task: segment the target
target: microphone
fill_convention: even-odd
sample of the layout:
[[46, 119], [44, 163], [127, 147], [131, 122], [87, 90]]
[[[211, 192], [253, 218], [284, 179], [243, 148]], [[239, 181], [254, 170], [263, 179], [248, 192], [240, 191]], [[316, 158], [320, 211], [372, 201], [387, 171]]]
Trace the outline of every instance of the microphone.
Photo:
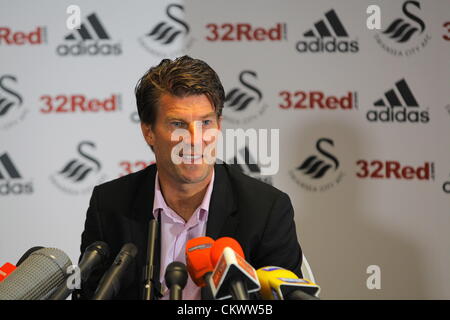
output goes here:
[[27, 250], [22, 256], [16, 264], [16, 267], [19, 267], [22, 263], [24, 261], [34, 252], [38, 250], [45, 248], [41, 246], [36, 246]]
[[317, 296], [321, 288], [317, 284], [305, 279], [299, 279], [296, 274], [288, 270], [278, 267], [271, 267], [258, 268], [257, 273], [261, 286], [261, 290], [260, 293], [264, 300], [320, 300]]
[[213, 266], [216, 266], [222, 255], [223, 251], [225, 247], [229, 247], [234, 250], [237, 254], [244, 258], [245, 258], [245, 255], [241, 246], [236, 240], [230, 237], [224, 237], [217, 239], [214, 243], [214, 250], [211, 250], [211, 259]]
[[207, 297], [213, 297], [210, 284], [210, 280], [214, 267], [212, 263], [211, 254], [211, 249], [215, 242], [212, 238], [204, 236], [206, 237], [199, 237], [192, 239], [187, 242], [185, 252], [187, 269], [192, 280], [197, 286], [202, 287], [208, 286]]
[[[88, 246], [85, 250], [78, 266], [81, 279], [82, 283], [86, 281], [89, 277], [92, 271], [94, 271], [97, 267], [106, 262], [110, 254], [108, 245], [104, 242], [100, 241], [97, 241]], [[75, 288], [68, 289], [67, 283], [63, 282], [65, 283], [61, 284], [49, 300], [64, 300], [73, 292]]]
[[0, 300], [31, 300], [46, 299], [66, 278], [66, 270], [72, 263], [68, 256], [61, 250], [54, 248], [45, 248], [32, 252], [26, 259], [22, 261], [15, 271], [8, 276], [4, 281], [0, 282]]
[[182, 291], [187, 283], [188, 275], [186, 267], [182, 262], [174, 261], [167, 266], [165, 274], [165, 280], [166, 284], [170, 291], [170, 300], [182, 300]]
[[102, 277], [98, 286], [92, 299], [95, 300], [109, 300], [119, 293], [121, 287], [121, 283], [124, 276], [130, 265], [133, 261], [137, 254], [138, 248], [132, 243], [128, 243], [123, 246], [110, 267]]
[[185, 251], [187, 268], [190, 276], [193, 281], [197, 286], [202, 287], [206, 286], [207, 283], [206, 278], [211, 275], [214, 268], [211, 259], [211, 249], [214, 244], [214, 240], [209, 237], [200, 237], [189, 240], [187, 243]]
[[211, 278], [210, 284], [214, 298], [219, 300], [226, 299], [231, 297], [235, 300], [249, 300], [248, 294], [259, 290], [260, 286], [255, 269], [244, 260], [242, 248], [235, 239], [225, 237], [217, 240], [214, 244], [211, 251], [211, 257], [214, 262], [220, 254], [220, 259], [218, 260]]
[[4, 265], [0, 267], [0, 282], [2, 281], [12, 273], [16, 268], [17, 267], [10, 263], [5, 263]]
[[147, 250], [147, 258], [146, 265], [144, 271], [144, 283], [143, 296], [143, 300], [152, 300], [154, 293], [153, 295], [154, 267], [155, 269], [154, 262], [155, 249], [157, 242], [158, 236], [159, 224], [156, 219], [151, 219], [149, 223], [148, 237]]
[[10, 263], [6, 263], [1, 267], [0, 268], [0, 282], [3, 280], [18, 267], [19, 267], [22, 262], [27, 258], [28, 258], [30, 254], [40, 249], [45, 248], [41, 246], [37, 246], [31, 248], [24, 253], [15, 266], [14, 265]]

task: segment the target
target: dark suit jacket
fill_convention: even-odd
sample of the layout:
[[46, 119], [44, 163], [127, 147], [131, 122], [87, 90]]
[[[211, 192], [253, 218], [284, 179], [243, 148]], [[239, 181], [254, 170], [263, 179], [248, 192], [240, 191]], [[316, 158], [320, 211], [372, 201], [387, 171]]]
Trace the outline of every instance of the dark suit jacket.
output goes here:
[[[214, 184], [210, 204], [206, 231], [206, 235], [214, 239], [226, 236], [234, 238], [241, 244], [247, 261], [256, 269], [266, 266], [277, 266], [286, 268], [301, 276], [302, 252], [297, 240], [293, 209], [288, 195], [269, 185], [247, 176], [226, 164], [216, 164]], [[104, 241], [110, 246], [110, 260], [91, 275], [87, 282], [83, 284], [81, 289], [72, 294], [74, 299], [91, 299], [101, 277], [108, 268], [124, 244], [130, 242], [134, 243], [139, 250], [126, 283], [121, 289], [117, 299], [141, 299], [143, 274], [147, 251], [148, 223], [153, 217], [152, 211], [154, 195], [154, 185], [157, 166], [152, 165], [143, 170], [100, 185], [94, 188], [87, 213], [84, 232], [82, 233], [81, 252], [83, 253], [87, 246], [95, 241]], [[159, 279], [159, 254], [155, 254], [156, 271], [156, 279]], [[206, 298], [204, 290], [201, 297]]]

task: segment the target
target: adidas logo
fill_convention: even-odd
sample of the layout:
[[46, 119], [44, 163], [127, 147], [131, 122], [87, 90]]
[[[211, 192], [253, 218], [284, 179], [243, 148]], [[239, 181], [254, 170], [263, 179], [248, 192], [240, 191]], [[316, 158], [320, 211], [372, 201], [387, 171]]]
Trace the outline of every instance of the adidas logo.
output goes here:
[[33, 191], [33, 186], [31, 182], [24, 183], [21, 181], [22, 177], [18, 170], [7, 153], [3, 153], [0, 157], [0, 196], [10, 195], [11, 194], [15, 195], [26, 194], [31, 194]]
[[[400, 94], [404, 102], [403, 105], [394, 89], [389, 90], [385, 93], [385, 97], [391, 107], [401, 106], [414, 107], [418, 107], [418, 104], [408, 85], [405, 80], [406, 79], [402, 79], [395, 83], [395, 87]], [[382, 107], [386, 106], [384, 99], [378, 99], [373, 105]]]
[[123, 52], [120, 43], [110, 43], [111, 39], [108, 33], [96, 14], [93, 13], [86, 17], [87, 20], [80, 25], [80, 28], [67, 35], [64, 40], [71, 42], [78, 42], [72, 45], [62, 44], [57, 47], [57, 54], [61, 56], [73, 55], [74, 56], [87, 55], [91, 56], [98, 55], [119, 55]]
[[[88, 23], [82, 23], [77, 31], [78, 31], [78, 36], [79, 40], [96, 40], [103, 39], [101, 40], [110, 39], [105, 29], [95, 13], [93, 13], [87, 17]], [[75, 32], [70, 34], [65, 37], [65, 40], [77, 40], [77, 35], [76, 37], [77, 32]], [[94, 33], [98, 38], [92, 37]]]
[[333, 8], [325, 13], [325, 18], [314, 23], [314, 27], [304, 32], [303, 37], [306, 39], [299, 41], [296, 45], [297, 52], [304, 53], [309, 52], [313, 53], [324, 52], [333, 53], [337, 52], [346, 53], [350, 52], [354, 53], [359, 51], [359, 46], [358, 41], [344, 39], [349, 37], [349, 34]]
[[[1, 168], [0, 175], [0, 180], [5, 180], [9, 178], [10, 179], [20, 179], [21, 175], [20, 174], [7, 153], [3, 153], [0, 157], [0, 164]], [[5, 173], [2, 173], [3, 170], [5, 170]]]
[[401, 79], [395, 83], [395, 87], [385, 92], [384, 97], [375, 101], [374, 105], [377, 110], [370, 110], [367, 114], [367, 119], [371, 122], [394, 122], [429, 123], [429, 114], [427, 110], [418, 110], [419, 106], [417, 101], [405, 79]]
[[236, 156], [229, 162], [231, 167], [233, 167], [236, 169], [249, 176], [257, 179], [268, 184], [272, 185], [272, 176], [262, 175], [261, 170], [259, 166], [255, 160], [250, 153], [248, 147], [244, 147], [238, 152], [244, 161], [244, 163]]
[[[336, 37], [347, 37], [349, 36], [342, 23], [334, 10], [333, 9], [325, 13], [326, 19], [331, 28], [334, 32]], [[323, 38], [324, 37], [331, 37], [333, 36], [324, 20], [320, 20], [314, 24], [315, 29], [317, 32], [319, 37]], [[317, 35], [312, 28], [304, 33], [304, 37], [317, 37]]]

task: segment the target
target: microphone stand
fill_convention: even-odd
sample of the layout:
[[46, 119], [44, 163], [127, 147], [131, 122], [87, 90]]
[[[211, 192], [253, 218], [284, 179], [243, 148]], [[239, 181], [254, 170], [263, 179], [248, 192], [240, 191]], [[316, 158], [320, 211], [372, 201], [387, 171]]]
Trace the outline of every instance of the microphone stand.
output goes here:
[[158, 211], [158, 220], [152, 218], [149, 223], [148, 237], [147, 252], [147, 261], [144, 271], [144, 281], [143, 300], [150, 300], [154, 299], [154, 271], [155, 267], [154, 263], [155, 249], [158, 239], [159, 235], [159, 222], [160, 214]]

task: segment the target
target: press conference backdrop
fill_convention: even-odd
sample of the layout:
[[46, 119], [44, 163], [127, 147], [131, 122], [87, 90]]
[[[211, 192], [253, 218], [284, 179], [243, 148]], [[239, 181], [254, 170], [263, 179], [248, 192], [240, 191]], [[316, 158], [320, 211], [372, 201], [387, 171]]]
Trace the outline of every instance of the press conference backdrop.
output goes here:
[[[95, 185], [141, 169], [154, 161], [154, 157], [141, 136], [133, 92], [136, 82], [145, 71], [163, 58], [187, 54], [206, 60], [220, 75], [227, 93], [223, 129], [279, 129], [279, 167], [275, 174], [259, 159], [257, 145], [239, 145], [234, 154], [227, 154], [225, 160], [246, 159], [240, 167], [243, 171], [288, 193], [293, 203], [298, 237], [316, 280], [322, 286], [322, 299], [450, 299], [450, 293], [450, 63], [450, 1], [359, 1], [162, 1], [2, 1], [0, 7], [0, 263], [15, 262], [28, 248], [38, 245], [63, 249], [76, 262], [79, 255], [80, 238], [91, 192]], [[81, 9], [81, 29], [69, 29], [65, 23], [72, 16], [65, 11], [73, 3]], [[367, 25], [377, 12], [381, 18], [381, 28], [371, 30]], [[370, 5], [378, 5], [379, 11], [365, 12]]]

